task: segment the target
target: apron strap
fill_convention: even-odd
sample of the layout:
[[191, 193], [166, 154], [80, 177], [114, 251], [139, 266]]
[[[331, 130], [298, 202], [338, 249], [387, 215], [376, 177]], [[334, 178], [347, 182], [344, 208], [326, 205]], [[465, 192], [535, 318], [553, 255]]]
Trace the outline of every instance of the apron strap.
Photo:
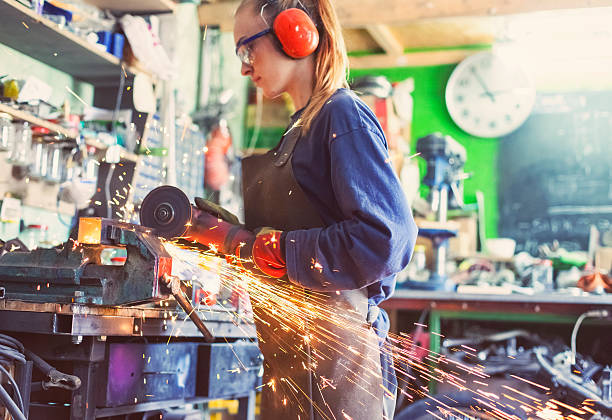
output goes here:
[[299, 118], [285, 133], [283, 136], [282, 142], [277, 154], [274, 164], [276, 167], [280, 167], [286, 164], [286, 163], [292, 155], [293, 152], [301, 133], [301, 129], [299, 125], [300, 121]]

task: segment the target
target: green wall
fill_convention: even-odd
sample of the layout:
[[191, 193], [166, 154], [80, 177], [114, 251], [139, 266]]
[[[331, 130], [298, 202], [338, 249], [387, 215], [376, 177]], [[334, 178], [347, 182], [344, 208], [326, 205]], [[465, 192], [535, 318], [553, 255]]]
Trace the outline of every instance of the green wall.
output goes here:
[[[433, 132], [438, 132], [449, 135], [466, 147], [467, 157], [465, 172], [472, 174], [471, 178], [465, 181], [464, 199], [466, 203], [476, 203], [476, 190], [482, 191], [485, 198], [485, 213], [486, 237], [497, 237], [498, 208], [497, 185], [498, 173], [497, 168], [498, 140], [477, 138], [469, 135], [456, 126], [449, 116], [444, 101], [444, 94], [446, 83], [455, 65], [444, 65], [440, 66], [393, 68], [383, 69], [351, 70], [350, 78], [366, 75], [382, 75], [386, 77], [392, 82], [398, 82], [412, 77], [416, 85], [413, 93], [414, 105], [413, 118], [411, 132], [411, 149], [414, 153], [417, 139]], [[421, 177], [425, 172], [425, 162], [417, 157], [420, 161]]]

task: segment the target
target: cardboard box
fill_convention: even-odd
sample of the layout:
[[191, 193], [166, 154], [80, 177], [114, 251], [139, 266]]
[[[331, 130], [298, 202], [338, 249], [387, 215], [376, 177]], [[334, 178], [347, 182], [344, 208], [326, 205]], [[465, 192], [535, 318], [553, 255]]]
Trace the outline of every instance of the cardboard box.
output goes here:
[[[419, 228], [439, 228], [456, 229], [458, 233], [456, 237], [450, 238], [449, 243], [449, 257], [457, 257], [455, 256], [466, 257], [477, 254], [477, 218], [475, 214], [474, 216], [455, 218], [445, 223], [430, 221], [419, 217], [415, 217], [415, 222]], [[426, 249], [426, 257], [428, 269], [432, 269], [434, 256], [433, 257], [432, 241], [428, 238], [418, 236], [416, 245], [424, 245]]]
[[459, 227], [457, 236], [449, 240], [449, 252], [450, 256], [460, 256], [462, 257], [474, 255], [477, 251], [478, 236], [477, 215], [452, 219], [452, 221], [458, 223]]
[[595, 258], [595, 265], [596, 269], [608, 272], [608, 273], [612, 273], [612, 247], [601, 247], [596, 251]]

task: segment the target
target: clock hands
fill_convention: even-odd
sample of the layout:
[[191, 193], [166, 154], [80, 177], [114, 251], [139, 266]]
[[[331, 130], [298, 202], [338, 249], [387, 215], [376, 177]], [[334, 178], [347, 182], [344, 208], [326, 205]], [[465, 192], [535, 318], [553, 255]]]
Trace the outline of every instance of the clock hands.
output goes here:
[[490, 101], [495, 102], [495, 95], [490, 91], [489, 90], [483, 80], [480, 76], [475, 67], [470, 67], [470, 70], [474, 75], [476, 79], [481, 86], [484, 90], [484, 93], [480, 95], [483, 96], [487, 96], [492, 100]]
[[480, 96], [488, 96], [491, 94], [496, 95], [510, 93], [520, 93], [525, 94], [530, 92], [530, 89], [526, 87], [518, 87], [516, 88], [507, 89], [496, 91], [490, 91], [481, 93]]

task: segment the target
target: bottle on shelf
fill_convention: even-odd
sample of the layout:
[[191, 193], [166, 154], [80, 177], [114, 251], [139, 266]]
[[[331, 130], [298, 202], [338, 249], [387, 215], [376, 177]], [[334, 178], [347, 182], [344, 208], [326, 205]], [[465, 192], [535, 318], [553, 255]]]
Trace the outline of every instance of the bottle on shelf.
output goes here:
[[15, 139], [15, 128], [13, 124], [11, 115], [4, 113], [0, 113], [0, 151], [12, 151]]
[[29, 165], [31, 156], [32, 134], [32, 130], [30, 124], [26, 121], [17, 124], [15, 140], [13, 147], [9, 155], [9, 160], [13, 165], [24, 166]]

